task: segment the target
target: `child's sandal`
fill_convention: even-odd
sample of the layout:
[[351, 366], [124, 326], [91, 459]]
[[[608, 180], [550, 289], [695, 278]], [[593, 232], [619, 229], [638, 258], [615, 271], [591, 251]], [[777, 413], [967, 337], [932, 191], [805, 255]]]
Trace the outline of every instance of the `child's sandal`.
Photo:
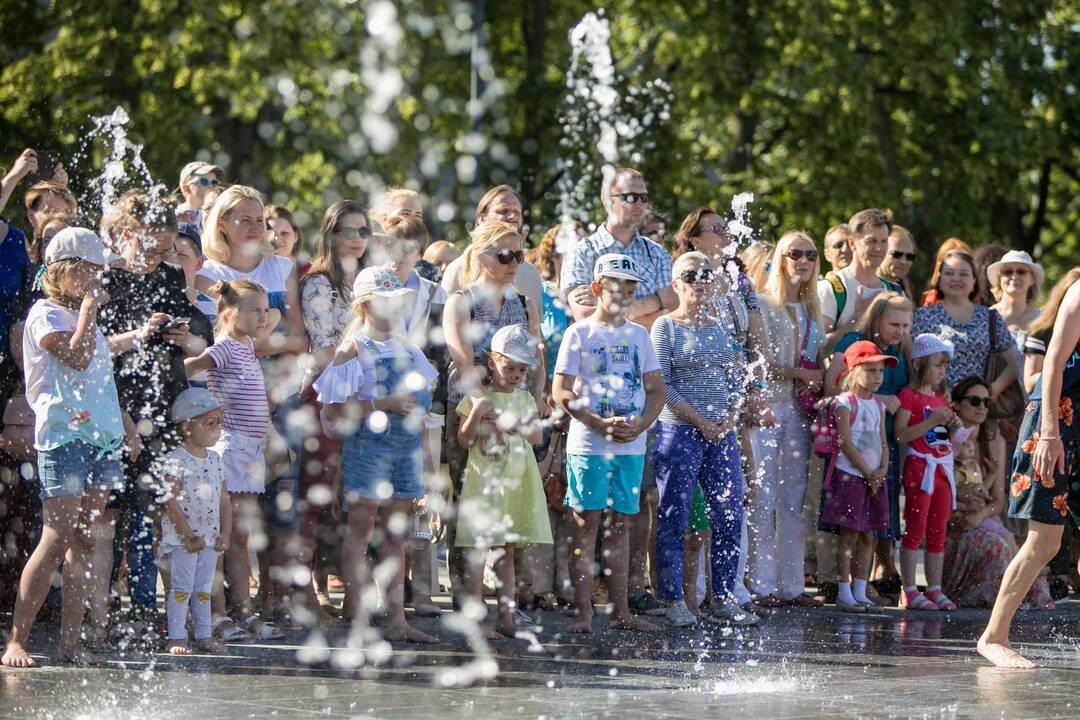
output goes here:
[[958, 606], [941, 591], [930, 591], [925, 594], [928, 599], [936, 605], [940, 610], [947, 611], [953, 611], [958, 609]]
[[903, 605], [905, 609], [914, 610], [923, 610], [936, 611], [941, 609], [938, 605], [921, 592], [909, 597], [905, 594], [903, 598], [904, 602]]

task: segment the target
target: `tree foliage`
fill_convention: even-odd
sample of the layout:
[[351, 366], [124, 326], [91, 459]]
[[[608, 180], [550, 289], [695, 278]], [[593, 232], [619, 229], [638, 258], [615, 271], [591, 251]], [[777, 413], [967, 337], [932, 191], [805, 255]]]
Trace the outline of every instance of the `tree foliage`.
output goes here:
[[[129, 130], [157, 178], [174, 184], [179, 167], [196, 156], [223, 164], [231, 180], [253, 184], [296, 209], [307, 225], [316, 223], [323, 207], [342, 196], [366, 196], [384, 184], [408, 184], [430, 197], [430, 215], [438, 235], [460, 237], [483, 186], [507, 181], [523, 189], [533, 227], [557, 222], [558, 179], [579, 149], [599, 162], [595, 147], [566, 148], [564, 127], [570, 30], [593, 6], [579, 0], [512, 0], [485, 3], [483, 55], [472, 55], [476, 3], [450, 0], [228, 0], [203, 4], [172, 0], [71, 0], [43, 5], [36, 0], [10, 0], [0, 6], [0, 154], [10, 159], [24, 146], [76, 148], [92, 117], [123, 106], [132, 118]], [[928, 0], [729, 0], [613, 0], [605, 3], [621, 90], [659, 80], [671, 88], [670, 120], [652, 124], [643, 161], [655, 205], [676, 220], [698, 204], [726, 206], [735, 192], [755, 192], [755, 223], [766, 237], [797, 226], [817, 235], [863, 206], [890, 206], [925, 249], [953, 234], [974, 243], [995, 242], [1039, 253], [1054, 273], [1077, 262], [1080, 230], [1080, 102], [1077, 97], [1080, 5], [1054, 0], [960, 0], [946, 5]], [[75, 184], [94, 172], [99, 156], [79, 159]], [[469, 104], [473, 61], [479, 66], [480, 103]], [[629, 112], [644, 105], [623, 97]]]

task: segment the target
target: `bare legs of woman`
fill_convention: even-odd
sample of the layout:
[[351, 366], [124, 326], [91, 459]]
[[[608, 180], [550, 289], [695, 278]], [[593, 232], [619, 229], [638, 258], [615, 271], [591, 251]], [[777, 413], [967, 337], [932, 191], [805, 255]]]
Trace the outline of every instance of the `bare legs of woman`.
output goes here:
[[977, 651], [992, 664], [999, 667], [1026, 669], [1036, 668], [1037, 664], [1027, 659], [1014, 650], [1009, 643], [1010, 626], [1017, 610], [1042, 570], [1058, 551], [1064, 526], [1045, 524], [1030, 519], [1027, 539], [1009, 565], [1004, 575], [987, 627], [977, 643]]
[[30, 657], [25, 647], [35, 617], [48, 592], [53, 575], [63, 562], [62, 575], [64, 586], [58, 660], [81, 664], [96, 664], [96, 658], [83, 647], [80, 635], [84, 612], [84, 604], [89, 592], [88, 577], [93, 576], [91, 526], [101, 517], [107, 498], [107, 492], [91, 491], [81, 496], [46, 498], [42, 504], [44, 526], [41, 538], [22, 572], [15, 606], [12, 631], [0, 663], [4, 666], [22, 668], [36, 667], [37, 663]]

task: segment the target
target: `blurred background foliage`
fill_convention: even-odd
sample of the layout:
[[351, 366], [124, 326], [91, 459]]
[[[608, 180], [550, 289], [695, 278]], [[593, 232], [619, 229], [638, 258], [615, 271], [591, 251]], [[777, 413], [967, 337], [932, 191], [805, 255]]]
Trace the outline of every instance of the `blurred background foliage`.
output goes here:
[[[184, 163], [197, 157], [224, 165], [229, 181], [251, 184], [292, 208], [310, 229], [330, 202], [348, 196], [366, 198], [383, 185], [407, 185], [425, 194], [434, 235], [460, 240], [482, 188], [505, 181], [522, 189], [534, 240], [558, 219], [560, 175], [590, 171], [573, 157], [599, 158], [588, 134], [559, 126], [567, 116], [568, 32], [594, 4], [577, 0], [501, 0], [484, 3], [437, 0], [228, 0], [196, 4], [187, 0], [4, 0], [0, 7], [0, 162], [7, 166], [24, 146], [75, 151], [95, 117], [122, 106], [131, 116], [128, 132], [156, 177], [171, 186]], [[1080, 4], [1072, 0], [907, 0], [898, 3], [879, 0], [610, 0], [604, 4], [624, 113], [656, 99], [630, 95], [628, 88], [669, 87], [670, 118], [654, 118], [626, 152], [646, 172], [654, 206], [670, 218], [670, 233], [688, 210], [705, 203], [727, 208], [734, 192], [754, 192], [753, 223], [764, 238], [802, 227], [820, 239], [826, 228], [865, 206], [890, 206], [925, 250], [949, 236], [1031, 250], [1048, 266], [1051, 279], [1080, 261], [1080, 98]], [[74, 162], [73, 187], [98, 171], [103, 147]], [[480, 82], [479, 102], [469, 103], [474, 62]], [[480, 9], [484, 53], [472, 53]], [[596, 197], [581, 210], [599, 220]]]

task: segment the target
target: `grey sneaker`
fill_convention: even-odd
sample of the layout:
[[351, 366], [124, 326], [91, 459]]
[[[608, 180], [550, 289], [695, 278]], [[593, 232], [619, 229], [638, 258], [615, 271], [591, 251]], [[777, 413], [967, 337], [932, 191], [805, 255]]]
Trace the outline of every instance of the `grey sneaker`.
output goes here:
[[660, 602], [651, 594], [647, 591], [640, 591], [629, 596], [628, 601], [629, 608], [633, 613], [654, 616], [660, 616], [665, 615], [668, 609], [666, 605]]
[[675, 627], [685, 627], [694, 625], [698, 619], [689, 611], [685, 601], [675, 601], [667, 610], [665, 615], [668, 623]]
[[706, 618], [712, 622], [728, 624], [738, 626], [753, 626], [757, 624], [760, 619], [756, 614], [748, 612], [738, 605], [732, 603], [724, 605], [711, 605]]

